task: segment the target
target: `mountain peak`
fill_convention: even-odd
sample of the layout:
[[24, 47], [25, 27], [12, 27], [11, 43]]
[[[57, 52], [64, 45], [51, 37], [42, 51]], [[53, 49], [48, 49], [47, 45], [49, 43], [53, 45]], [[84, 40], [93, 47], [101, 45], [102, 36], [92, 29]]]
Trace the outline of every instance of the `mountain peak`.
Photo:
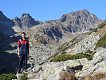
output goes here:
[[20, 16], [23, 17], [30, 17], [33, 18], [29, 15], [31, 14], [25, 13], [24, 13]]
[[17, 26], [24, 30], [25, 29], [29, 28], [36, 25], [40, 24], [40, 21], [38, 21], [31, 17], [30, 14], [26, 13], [23, 13], [20, 18], [17, 17], [13, 20], [15, 24], [15, 26]]
[[11, 20], [9, 19], [4, 15], [2, 11], [0, 11], [0, 22], [4, 22], [9, 21]]
[[4, 15], [2, 11], [0, 11], [0, 16], [3, 15]]
[[80, 10], [80, 11], [89, 13], [90, 12], [86, 9], [82, 9], [84, 10]]
[[4, 15], [2, 11], [0, 11], [0, 22], [3, 23], [8, 26], [12, 26], [13, 24], [11, 20]]
[[87, 20], [94, 19], [95, 21], [99, 19], [93, 14], [91, 13], [86, 9], [82, 9], [84, 10], [81, 10], [73, 12], [66, 14], [64, 14], [61, 18], [62, 23], [63, 22], [69, 20], [75, 20], [75, 19], [79, 20], [80, 18], [81, 22], [83, 20]]
[[10, 35], [14, 34], [14, 32], [11, 28], [14, 24], [11, 20], [4, 15], [2, 11], [0, 11], [0, 28], [1, 26], [0, 32], [2, 32], [8, 35]]

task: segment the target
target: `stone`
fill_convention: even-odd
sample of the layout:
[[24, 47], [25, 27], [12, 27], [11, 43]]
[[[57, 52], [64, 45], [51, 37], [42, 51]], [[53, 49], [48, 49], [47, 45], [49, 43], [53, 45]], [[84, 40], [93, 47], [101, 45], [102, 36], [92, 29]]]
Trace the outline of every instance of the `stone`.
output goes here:
[[93, 59], [83, 66], [82, 70], [76, 73], [77, 78], [78, 77], [82, 77], [88, 75], [93, 75], [99, 72], [106, 72], [106, 57], [105, 53], [106, 49], [102, 48], [99, 48], [95, 54], [94, 55]]
[[[60, 78], [59, 75], [61, 72], [62, 71], [66, 71], [74, 74], [74, 72], [70, 70], [68, 70], [70, 69], [74, 69], [73, 68], [75, 69], [76, 66], [84, 65], [88, 60], [84, 58], [85, 59], [71, 60], [59, 62], [48, 62], [43, 64], [42, 66], [43, 78], [49, 80], [58, 80]], [[70, 68], [68, 69], [67, 66], [68, 66]], [[85, 63], [84, 64], [84, 62], [85, 62]]]
[[96, 51], [96, 53], [95, 53], [92, 61], [91, 61], [94, 65], [102, 61], [106, 60], [106, 52], [105, 54], [106, 50], [106, 49], [102, 48], [98, 48]]

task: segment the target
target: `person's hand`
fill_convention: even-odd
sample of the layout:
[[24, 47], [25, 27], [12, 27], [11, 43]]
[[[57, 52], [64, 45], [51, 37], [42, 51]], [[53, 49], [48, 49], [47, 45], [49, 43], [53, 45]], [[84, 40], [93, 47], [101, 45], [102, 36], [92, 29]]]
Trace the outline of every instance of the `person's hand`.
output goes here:
[[18, 57], [20, 57], [19, 52], [18, 53]]

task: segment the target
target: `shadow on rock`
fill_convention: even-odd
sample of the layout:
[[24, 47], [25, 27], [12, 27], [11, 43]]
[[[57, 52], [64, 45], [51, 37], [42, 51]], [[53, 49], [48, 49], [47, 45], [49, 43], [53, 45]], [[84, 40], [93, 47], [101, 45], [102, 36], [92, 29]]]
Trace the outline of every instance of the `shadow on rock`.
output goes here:
[[18, 61], [19, 61], [17, 56], [18, 55], [13, 53], [11, 54], [10, 54], [6, 52], [0, 52], [0, 74], [5, 73], [16, 73], [16, 70], [18, 66]]
[[83, 66], [84, 65], [77, 65], [79, 66], [71, 67], [67, 66], [67, 71], [71, 72], [75, 72], [74, 73], [79, 70], [82, 70]]

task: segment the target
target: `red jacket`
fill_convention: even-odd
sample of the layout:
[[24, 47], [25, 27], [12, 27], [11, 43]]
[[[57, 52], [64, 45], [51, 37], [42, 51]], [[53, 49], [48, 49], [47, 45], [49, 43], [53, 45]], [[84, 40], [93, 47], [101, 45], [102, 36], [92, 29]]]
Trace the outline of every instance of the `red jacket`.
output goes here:
[[[27, 44], [28, 42], [28, 49], [29, 49], [29, 42], [30, 41], [26, 40], [19, 39], [18, 42], [18, 46], [20, 49], [22, 43], [23, 44]], [[29, 51], [29, 50], [28, 50], [28, 51]]]

